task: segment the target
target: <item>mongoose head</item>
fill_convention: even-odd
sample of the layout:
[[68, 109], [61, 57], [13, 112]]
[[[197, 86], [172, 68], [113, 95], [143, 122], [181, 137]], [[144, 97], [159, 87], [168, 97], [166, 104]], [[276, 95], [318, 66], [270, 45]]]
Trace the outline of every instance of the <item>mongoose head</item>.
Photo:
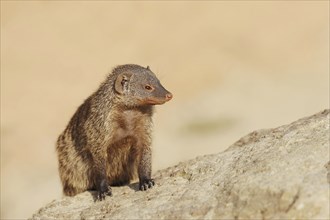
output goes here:
[[113, 71], [114, 77], [115, 75], [114, 89], [117, 96], [125, 106], [155, 105], [163, 104], [173, 98], [172, 94], [163, 87], [158, 79], [155, 74], [151, 71], [149, 67], [145, 68], [141, 66], [133, 64], [126, 64], [128, 65], [117, 66]]

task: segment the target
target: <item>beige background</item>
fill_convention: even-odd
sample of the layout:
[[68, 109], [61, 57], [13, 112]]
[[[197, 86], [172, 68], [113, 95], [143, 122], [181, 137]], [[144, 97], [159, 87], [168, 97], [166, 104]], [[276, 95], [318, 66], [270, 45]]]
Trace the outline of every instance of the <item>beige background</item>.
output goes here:
[[134, 63], [150, 67], [159, 77], [165, 87], [174, 94], [174, 100], [156, 109], [154, 138], [154, 171], [199, 155], [220, 152], [240, 137], [253, 130], [279, 126], [329, 107], [329, 1], [277, 1], [163, 2], [51, 1], [40, 2], [18, 1], [1, 1], [1, 218], [27, 218], [42, 205], [61, 196], [61, 187], [58, 176], [54, 143], [76, 109], [98, 86], [112, 68], [117, 64]]

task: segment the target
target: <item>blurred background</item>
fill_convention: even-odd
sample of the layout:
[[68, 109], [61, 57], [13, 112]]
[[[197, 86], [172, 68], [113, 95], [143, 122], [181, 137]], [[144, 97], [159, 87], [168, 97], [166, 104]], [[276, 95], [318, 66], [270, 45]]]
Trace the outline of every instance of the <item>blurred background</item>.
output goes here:
[[133, 63], [151, 67], [166, 88], [174, 94], [174, 99], [162, 106], [158, 106], [154, 119], [154, 149], [153, 166], [155, 171], [199, 155], [221, 152], [241, 137], [254, 130], [279, 126], [318, 112], [329, 107], [329, 1], [251, 1], [187, 2], [47, 1], [1, 1], [1, 219], [28, 218], [43, 205], [62, 196], [55, 150], [55, 141], [79, 105], [96, 89], [113, 67], [120, 64]]

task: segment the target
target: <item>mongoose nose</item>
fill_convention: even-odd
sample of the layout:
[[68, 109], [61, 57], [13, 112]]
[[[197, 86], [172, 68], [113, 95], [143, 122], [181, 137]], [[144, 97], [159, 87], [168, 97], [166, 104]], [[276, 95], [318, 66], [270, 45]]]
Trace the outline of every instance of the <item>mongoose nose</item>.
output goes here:
[[174, 96], [170, 93], [168, 93], [167, 95], [166, 93], [166, 98], [167, 100], [171, 100], [173, 97]]

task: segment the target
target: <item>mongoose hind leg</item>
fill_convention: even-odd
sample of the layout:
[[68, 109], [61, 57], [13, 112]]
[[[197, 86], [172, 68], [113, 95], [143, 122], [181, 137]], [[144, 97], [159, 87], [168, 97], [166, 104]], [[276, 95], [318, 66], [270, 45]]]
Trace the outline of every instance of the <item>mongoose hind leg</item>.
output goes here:
[[[93, 178], [90, 166], [91, 167], [89, 159], [89, 154], [85, 152], [77, 152], [71, 148], [66, 148], [60, 141], [57, 148], [59, 156], [59, 165], [60, 177], [63, 187], [63, 193], [68, 196], [73, 196], [77, 194], [85, 191], [93, 187]], [[83, 156], [84, 160], [81, 159]]]
[[89, 189], [92, 185], [89, 180], [87, 175], [85, 174], [81, 174], [77, 173], [72, 170], [68, 169], [62, 169], [62, 172], [66, 174], [62, 175], [61, 174], [61, 179], [63, 186], [63, 191], [65, 195], [69, 196], [73, 196], [80, 193], [85, 191]]

